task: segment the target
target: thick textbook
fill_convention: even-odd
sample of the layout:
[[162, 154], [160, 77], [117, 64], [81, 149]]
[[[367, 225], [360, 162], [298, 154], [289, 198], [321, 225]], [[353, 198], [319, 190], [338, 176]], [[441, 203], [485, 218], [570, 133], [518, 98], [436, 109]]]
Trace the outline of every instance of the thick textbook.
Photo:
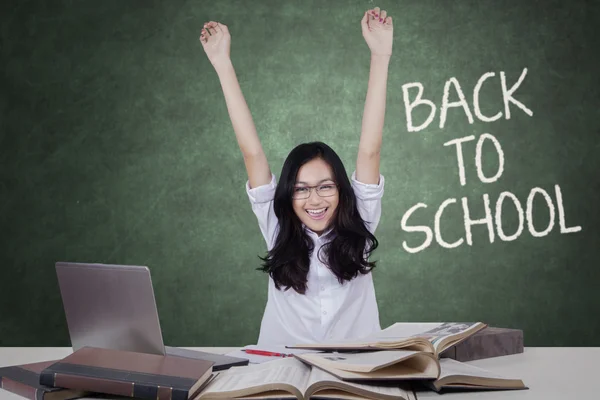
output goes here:
[[57, 387], [46, 386], [39, 383], [41, 371], [50, 365], [56, 362], [57, 360], [46, 361], [9, 366], [0, 368], [0, 388], [25, 398], [32, 400], [61, 400], [72, 399], [84, 396], [88, 394], [84, 391], [66, 389]]
[[88, 391], [105, 394], [152, 399], [186, 400], [194, 395], [212, 376], [212, 361], [193, 359], [167, 355], [159, 355], [103, 348], [83, 347], [66, 357], [46, 367], [40, 374], [40, 384], [48, 386]]

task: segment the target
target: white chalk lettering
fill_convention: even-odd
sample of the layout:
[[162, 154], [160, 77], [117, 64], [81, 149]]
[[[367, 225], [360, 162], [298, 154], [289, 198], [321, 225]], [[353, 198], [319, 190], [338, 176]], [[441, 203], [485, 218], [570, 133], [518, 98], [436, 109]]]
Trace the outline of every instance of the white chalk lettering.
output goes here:
[[486, 224], [488, 228], [489, 239], [490, 243], [494, 243], [494, 234], [492, 214], [491, 215], [489, 196], [488, 194], [484, 194], [483, 197], [484, 201], [485, 217], [477, 220], [472, 220], [470, 217], [470, 211], [468, 205], [467, 198], [465, 197], [462, 198], [462, 202], [464, 215], [464, 222], [466, 234], [466, 241], [468, 245], [472, 246], [472, 239], [471, 226], [479, 224]]
[[447, 205], [451, 204], [456, 203], [456, 199], [451, 198], [444, 201], [440, 206], [437, 211], [435, 215], [434, 224], [434, 228], [435, 236], [437, 243], [441, 246], [445, 248], [453, 248], [457, 247], [463, 243], [464, 239], [461, 238], [453, 243], [449, 243], [443, 240], [441, 236], [440, 221], [443, 213]]
[[[421, 130], [426, 128], [433, 120], [435, 116], [436, 112], [436, 108], [435, 104], [431, 100], [422, 100], [423, 89], [424, 91], [423, 85], [417, 82], [415, 83], [404, 84], [402, 87], [405, 106], [407, 123], [407, 127], [409, 132], [417, 132]], [[413, 126], [412, 117], [412, 110], [418, 105], [425, 105], [429, 106], [431, 110], [429, 115], [425, 122], [420, 125], [416, 127]], [[414, 103], [410, 103], [408, 89], [413, 87], [417, 87], [418, 91], [417, 98]]]
[[[424, 88], [423, 84], [416, 82], [412, 82], [402, 85], [404, 105], [406, 114], [407, 128], [409, 132], [418, 132], [428, 127], [433, 121], [436, 115], [437, 108], [434, 102], [423, 98]], [[440, 117], [439, 126], [442, 130], [446, 123], [448, 108], [461, 106], [470, 125], [474, 123], [474, 118], [463, 91], [457, 78], [451, 77], [445, 83], [443, 89], [442, 104], [440, 108]], [[500, 72], [500, 79], [501, 93], [504, 106], [504, 116], [507, 120], [511, 118], [510, 107], [510, 102], [522, 110], [529, 116], [533, 116], [533, 112], [521, 102], [514, 98], [515, 93], [522, 83], [527, 73], [527, 68], [524, 68], [517, 82], [508, 89], [504, 70]], [[473, 107], [475, 115], [481, 122], [492, 122], [501, 118], [503, 113], [499, 112], [491, 117], [486, 116], [481, 112], [480, 93], [483, 84], [486, 80], [495, 76], [495, 72], [485, 72], [478, 80], [473, 90]], [[412, 111], [419, 105], [424, 105], [429, 107], [429, 115], [423, 123], [417, 126], [413, 125]], [[450, 86], [453, 86], [459, 100], [449, 102]], [[413, 88], [418, 88], [416, 99], [411, 102], [408, 91]]]
[[464, 186], [466, 183], [464, 164], [462, 150], [462, 142], [470, 141], [475, 139], [475, 135], [471, 135], [466, 137], [454, 139], [444, 143], [444, 146], [448, 146], [456, 144], [457, 158], [458, 162], [459, 174], [459, 178], [461, 186]]
[[557, 200], [558, 208], [559, 219], [560, 231], [562, 233], [571, 233], [578, 232], [582, 230], [581, 226], [577, 226], [566, 228], [563, 201], [561, 190], [559, 185], [555, 185], [555, 192]]
[[409, 232], [421, 232], [425, 233], [426, 237], [424, 242], [420, 246], [413, 248], [409, 247], [405, 241], [403, 242], [403, 246], [406, 251], [410, 253], [416, 253], [423, 250], [428, 247], [429, 247], [432, 241], [433, 234], [430, 228], [426, 226], [417, 226], [415, 227], [407, 226], [407, 220], [416, 209], [421, 208], [425, 208], [428, 206], [423, 203], [418, 203], [409, 209], [404, 215], [401, 221], [401, 226], [404, 231]]
[[507, 91], [506, 84], [506, 80], [504, 72], [501, 72], [501, 80], [502, 94], [504, 103], [505, 111], [505, 117], [507, 120], [510, 119], [510, 111], [509, 102], [514, 104], [526, 113], [527, 115], [532, 116], [533, 112], [523, 104], [517, 100], [512, 97], [514, 93], [521, 84], [527, 73], [527, 68], [524, 68], [517, 82]]
[[[554, 206], [550, 197], [548, 193], [542, 188], [536, 187], [531, 190], [529, 195], [527, 199], [527, 203], [526, 210], [527, 216], [528, 228], [533, 237], [542, 237], [547, 235], [552, 229], [554, 225], [554, 217], [555, 215]], [[541, 193], [546, 202], [550, 213], [549, 223], [548, 227], [543, 231], [539, 232], [535, 230], [533, 223], [533, 201], [536, 193]]]
[[[483, 133], [480, 137], [477, 143], [476, 150], [476, 159], [475, 157], [476, 164], [477, 174], [480, 180], [484, 183], [491, 183], [497, 181], [503, 172], [504, 166], [504, 154], [500, 145], [497, 139], [492, 135], [488, 133]], [[486, 178], [483, 173], [482, 168], [482, 151], [483, 141], [486, 139], [491, 140], [495, 147], [496, 151], [498, 155], [499, 163], [498, 171], [494, 176], [490, 178]]]
[[[473, 117], [469, 109], [469, 107], [464, 95], [456, 78], [452, 77], [445, 83], [442, 104], [440, 112], [440, 122], [439, 126], [441, 130], [444, 126], [446, 119], [447, 109], [450, 107], [457, 107], [462, 106], [469, 122], [471, 124], [474, 122]], [[453, 84], [457, 93], [459, 100], [451, 103], [448, 102], [449, 93], [449, 89], [451, 84]]]
[[[523, 233], [526, 220], [529, 233], [534, 237], [540, 237], [547, 236], [557, 224], [555, 223], [556, 215], [553, 202], [548, 192], [541, 188], [535, 187], [530, 192], [527, 198], [525, 210], [519, 200], [513, 193], [506, 191], [502, 192], [496, 201], [494, 213], [490, 206], [490, 199], [488, 194], [482, 194], [484, 217], [474, 220], [472, 206], [468, 201], [466, 196], [461, 198], [464, 221], [465, 236], [451, 243], [443, 239], [441, 233], [441, 222], [442, 216], [448, 206], [457, 203], [457, 199], [449, 198], [443, 201], [435, 214], [433, 229], [425, 225], [409, 226], [407, 222], [410, 216], [418, 209], [427, 207], [426, 203], [419, 203], [411, 207], [404, 215], [401, 221], [402, 230], [411, 233], [416, 232], [425, 233], [425, 240], [418, 247], [409, 247], [406, 241], [402, 242], [406, 252], [415, 253], [425, 250], [432, 244], [434, 238], [441, 247], [449, 249], [458, 247], [464, 243], [472, 247], [473, 243], [472, 225], [485, 225], [487, 229], [489, 242], [494, 244], [496, 232], [499, 239], [503, 241], [514, 241]], [[549, 224], [542, 232], [536, 229], [533, 222], [534, 209], [538, 203], [533, 201], [537, 194], [541, 194], [549, 213]], [[507, 198], [511, 200], [518, 214], [518, 225], [514, 233], [508, 235], [502, 221], [503, 206]], [[559, 185], [555, 185], [555, 192], [558, 205], [558, 216], [561, 234], [577, 232], [582, 230], [581, 226], [566, 227], [562, 195]]]
[[489, 72], [481, 76], [476, 85], [474, 89], [473, 98], [473, 102], [474, 112], [478, 119], [484, 122], [492, 122], [497, 120], [502, 117], [502, 112], [498, 112], [497, 114], [492, 117], [487, 117], [483, 115], [480, 108], [479, 97], [479, 93], [484, 81], [489, 78], [495, 76], [495, 73]]
[[[518, 238], [523, 231], [524, 219], [524, 212], [522, 207], [518, 199], [515, 195], [507, 191], [503, 191], [500, 195], [496, 203], [495, 220], [496, 224], [496, 228], [499, 238], [504, 241], [512, 241]], [[518, 213], [519, 220], [519, 224], [517, 230], [513, 235], [509, 236], [506, 235], [502, 226], [502, 208], [503, 202], [506, 197], [509, 197], [513, 202]]]

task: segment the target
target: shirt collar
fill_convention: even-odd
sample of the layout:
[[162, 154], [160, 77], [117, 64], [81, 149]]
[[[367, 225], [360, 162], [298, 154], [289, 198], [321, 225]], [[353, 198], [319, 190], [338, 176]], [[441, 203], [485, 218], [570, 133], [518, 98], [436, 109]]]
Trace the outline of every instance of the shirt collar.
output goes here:
[[332, 232], [333, 228], [333, 227], [330, 228], [324, 232], [323, 233], [321, 236], [318, 236], [316, 232], [315, 232], [309, 228], [303, 223], [302, 226], [305, 231], [311, 236], [313, 236], [318, 239], [319, 239], [328, 235]]

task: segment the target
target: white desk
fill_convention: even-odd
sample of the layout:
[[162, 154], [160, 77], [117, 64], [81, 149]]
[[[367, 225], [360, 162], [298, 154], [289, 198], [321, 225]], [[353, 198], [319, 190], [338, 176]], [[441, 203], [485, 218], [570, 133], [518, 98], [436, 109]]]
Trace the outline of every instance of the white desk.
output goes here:
[[434, 392], [417, 392], [418, 399], [457, 400], [461, 399], [472, 400], [495, 400], [499, 399], [514, 400], [530, 399], [549, 400], [591, 400], [600, 399], [600, 392], [594, 385], [600, 371], [600, 367], [597, 363], [600, 358], [600, 347], [593, 348], [526, 348], [524, 353], [520, 354], [473, 361], [468, 363], [502, 375], [515, 377], [523, 380], [528, 390], [511, 391], [456, 393], [445, 393], [441, 395]]
[[[511, 400], [531, 399], [550, 400], [589, 400], [600, 399], [600, 390], [594, 387], [600, 371], [600, 347], [592, 348], [526, 348], [523, 354], [473, 361], [472, 364], [497, 373], [522, 379], [530, 390], [512, 391], [453, 393], [438, 394], [434, 392], [417, 392], [418, 399], [459, 400], [459, 399], [488, 400], [506, 399]], [[29, 348], [0, 348], [0, 367], [62, 358], [71, 353], [71, 348]], [[0, 400], [22, 400], [22, 398], [6, 391], [0, 391]], [[193, 348], [189, 348], [218, 353], [226, 353], [236, 348]]]

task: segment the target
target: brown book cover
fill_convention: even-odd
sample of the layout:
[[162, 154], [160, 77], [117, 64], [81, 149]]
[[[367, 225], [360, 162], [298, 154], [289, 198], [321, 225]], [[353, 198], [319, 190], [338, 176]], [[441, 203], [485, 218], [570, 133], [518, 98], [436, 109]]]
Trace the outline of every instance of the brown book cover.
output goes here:
[[98, 393], [158, 400], [186, 400], [191, 397], [203, 387], [211, 377], [214, 362], [205, 360], [185, 358], [167, 355], [159, 355], [119, 350], [88, 347], [84, 347], [44, 369], [40, 376], [40, 384], [48, 386], [90, 391]]
[[41, 371], [59, 360], [51, 360], [40, 362], [9, 366], [0, 368], [0, 388], [25, 398], [32, 400], [62, 400], [73, 399], [86, 396], [88, 393], [85, 391], [65, 389], [64, 388], [47, 386], [39, 384]]

